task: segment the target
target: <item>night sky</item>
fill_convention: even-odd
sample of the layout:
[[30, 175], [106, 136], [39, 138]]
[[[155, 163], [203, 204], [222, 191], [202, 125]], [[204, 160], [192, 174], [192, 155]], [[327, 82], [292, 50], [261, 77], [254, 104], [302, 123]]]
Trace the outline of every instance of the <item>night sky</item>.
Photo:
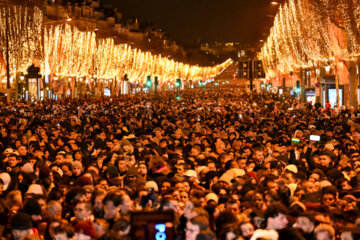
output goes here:
[[259, 40], [267, 37], [263, 35], [268, 33], [273, 21], [272, 15], [276, 14], [278, 7], [270, 4], [270, 0], [101, 0], [105, 4], [111, 4], [118, 9], [125, 17], [132, 18], [136, 17], [141, 21], [150, 21], [162, 27], [169, 35], [174, 40], [184, 46], [191, 46], [195, 44], [200, 40], [204, 42], [227, 41], [238, 41], [244, 45], [259, 46]]

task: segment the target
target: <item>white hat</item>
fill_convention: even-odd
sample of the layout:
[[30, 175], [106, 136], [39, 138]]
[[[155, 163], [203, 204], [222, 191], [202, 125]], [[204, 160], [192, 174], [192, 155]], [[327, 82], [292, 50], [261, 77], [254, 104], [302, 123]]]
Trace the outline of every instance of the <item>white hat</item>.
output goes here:
[[235, 179], [237, 177], [241, 177], [245, 175], [245, 171], [243, 169], [237, 168], [233, 168], [228, 171], [232, 171], [234, 174]]
[[6, 191], [10, 183], [11, 179], [10, 175], [8, 173], [4, 172], [5, 173], [0, 173], [0, 178], [3, 182], [3, 191]]
[[12, 148], [7, 148], [6, 150], [5, 148], [4, 154], [10, 154], [14, 152]]
[[287, 170], [294, 173], [298, 173], [298, 169], [297, 169], [296, 165], [291, 164], [289, 165], [288, 165], [284, 168]]
[[27, 163], [23, 165], [21, 169], [23, 171], [21, 172], [28, 173], [34, 172], [34, 170], [32, 164], [28, 163]]
[[332, 183], [331, 182], [327, 180], [324, 180], [320, 182], [320, 187], [323, 188], [330, 186], [332, 186]]
[[206, 195], [205, 198], [205, 202], [208, 202], [210, 200], [214, 200], [217, 204], [218, 202], [218, 196], [214, 193], [210, 193]]
[[232, 185], [232, 182], [231, 182], [234, 178], [234, 174], [235, 173], [231, 172], [228, 171], [224, 173], [219, 179], [219, 181], [221, 181], [225, 182], [229, 185]]
[[36, 184], [31, 184], [28, 189], [26, 193], [27, 194], [32, 194], [43, 195], [43, 190], [41, 186], [42, 185]]
[[197, 178], [197, 173], [193, 170], [189, 169], [191, 170], [187, 170], [184, 175], [185, 176], [189, 177], [193, 177]]
[[158, 186], [156, 182], [154, 181], [147, 181], [145, 184], [144, 188], [147, 189], [154, 189], [155, 192], [158, 192]]

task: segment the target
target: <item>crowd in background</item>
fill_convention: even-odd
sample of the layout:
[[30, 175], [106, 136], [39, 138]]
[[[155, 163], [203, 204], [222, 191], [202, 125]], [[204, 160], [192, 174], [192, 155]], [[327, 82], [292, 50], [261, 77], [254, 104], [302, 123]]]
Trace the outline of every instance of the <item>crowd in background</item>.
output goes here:
[[173, 237], [180, 240], [213, 239], [229, 240], [248, 239], [292, 239], [343, 240], [360, 239], [360, 156], [359, 152], [360, 130], [360, 115], [352, 108], [323, 108], [318, 104], [302, 103], [284, 95], [260, 93], [250, 95], [236, 90], [224, 89], [220, 91], [185, 90], [176, 94], [171, 92], [143, 95], [130, 95], [119, 98], [63, 100], [0, 106], [0, 236], [7, 239], [20, 240], [28, 239], [35, 240], [87, 240], [96, 239], [109, 240], [132, 239], [131, 213], [142, 211], [170, 211], [174, 213]]

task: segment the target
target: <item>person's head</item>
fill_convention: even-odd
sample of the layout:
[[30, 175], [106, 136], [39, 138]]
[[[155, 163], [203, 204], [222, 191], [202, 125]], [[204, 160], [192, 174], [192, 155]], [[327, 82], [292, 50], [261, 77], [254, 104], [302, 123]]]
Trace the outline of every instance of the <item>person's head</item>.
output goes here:
[[75, 206], [74, 210], [75, 216], [76, 219], [79, 220], [79, 221], [88, 219], [91, 216], [92, 212], [92, 206], [90, 202], [78, 202]]
[[335, 230], [331, 225], [327, 224], [319, 224], [315, 229], [314, 231], [315, 235], [315, 239], [318, 240], [334, 240], [335, 238]]
[[146, 176], [148, 171], [145, 162], [141, 162], [143, 163], [139, 163], [137, 170], [140, 175], [142, 176]]
[[72, 171], [73, 175], [77, 177], [81, 175], [83, 168], [82, 163], [79, 161], [74, 161], [72, 165]]
[[79, 221], [75, 226], [75, 240], [89, 240], [94, 239], [97, 237], [95, 228], [93, 222], [92, 222], [89, 220], [85, 221]]
[[74, 238], [75, 233], [73, 228], [70, 224], [62, 223], [61, 224], [54, 228], [53, 232], [54, 236], [53, 239], [56, 240], [70, 240]]
[[8, 158], [8, 163], [9, 167], [16, 167], [18, 163], [19, 163], [18, 158], [16, 154], [10, 154]]
[[314, 231], [315, 225], [314, 215], [310, 213], [306, 212], [305, 213], [301, 213], [298, 217], [295, 224], [294, 223], [293, 227], [299, 229], [303, 232], [307, 234], [311, 233]]
[[325, 206], [330, 207], [334, 207], [336, 205], [337, 201], [337, 196], [336, 189], [332, 188], [333, 187], [329, 187], [324, 189], [323, 188], [322, 197], [322, 202]]
[[266, 212], [267, 228], [268, 229], [276, 230], [280, 230], [286, 228], [288, 223], [287, 214], [288, 211], [285, 206], [280, 203], [275, 203], [271, 205], [270, 205], [267, 210]]
[[330, 156], [325, 154], [321, 154], [323, 155], [320, 155], [319, 160], [320, 165], [324, 167], [330, 167], [332, 165], [332, 161]]
[[241, 222], [240, 224], [240, 228], [242, 235], [243, 236], [247, 238], [251, 237], [252, 236], [254, 231], [254, 227], [250, 222], [246, 221], [245, 222]]
[[107, 231], [108, 233], [109, 227], [109, 223], [104, 219], [100, 218], [96, 218], [94, 222], [94, 226], [96, 231], [97, 238], [99, 238], [105, 234]]
[[122, 199], [121, 195], [114, 193], [108, 193], [105, 197], [103, 201], [104, 207], [104, 218], [107, 219], [113, 219], [118, 216], [119, 212], [121, 207]]
[[351, 240], [360, 239], [360, 227], [353, 224], [347, 224], [343, 227], [341, 235], [341, 240]]
[[19, 240], [23, 238], [27, 235], [33, 234], [32, 226], [33, 228], [32, 222], [30, 217], [27, 213], [19, 212], [12, 218], [11, 223], [11, 229], [14, 240]]
[[20, 156], [26, 156], [27, 152], [27, 150], [26, 146], [22, 145], [21, 144], [18, 148], [18, 152]]
[[28, 213], [31, 218], [33, 222], [37, 222], [42, 220], [42, 212], [40, 204], [39, 204], [37, 199], [33, 198], [29, 198], [25, 203], [23, 209], [26, 213]]
[[201, 232], [199, 231], [204, 231], [208, 229], [209, 225], [209, 221], [207, 217], [203, 216], [199, 216], [187, 221], [186, 226], [186, 240], [196, 240], [196, 236]]
[[49, 201], [46, 206], [46, 214], [48, 218], [53, 219], [59, 219], [61, 218], [62, 210], [62, 206], [60, 202], [59, 201], [51, 200], [53, 201]]

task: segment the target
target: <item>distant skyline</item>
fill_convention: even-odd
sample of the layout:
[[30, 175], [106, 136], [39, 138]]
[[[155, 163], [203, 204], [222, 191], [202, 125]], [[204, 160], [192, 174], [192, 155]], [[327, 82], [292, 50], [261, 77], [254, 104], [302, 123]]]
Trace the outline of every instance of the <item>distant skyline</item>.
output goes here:
[[175, 0], [169, 1], [165, 0], [101, 0], [105, 4], [111, 4], [121, 12], [127, 18], [137, 18], [141, 21], [151, 22], [163, 28], [166, 33], [175, 41], [186, 47], [195, 46], [199, 40], [206, 42], [224, 41], [225, 42], [239, 42], [245, 45], [249, 44], [254, 47], [260, 46], [260, 39], [266, 40], [265, 34], [272, 25], [274, 19], [270, 16], [276, 14], [278, 6], [271, 5], [270, 0]]

